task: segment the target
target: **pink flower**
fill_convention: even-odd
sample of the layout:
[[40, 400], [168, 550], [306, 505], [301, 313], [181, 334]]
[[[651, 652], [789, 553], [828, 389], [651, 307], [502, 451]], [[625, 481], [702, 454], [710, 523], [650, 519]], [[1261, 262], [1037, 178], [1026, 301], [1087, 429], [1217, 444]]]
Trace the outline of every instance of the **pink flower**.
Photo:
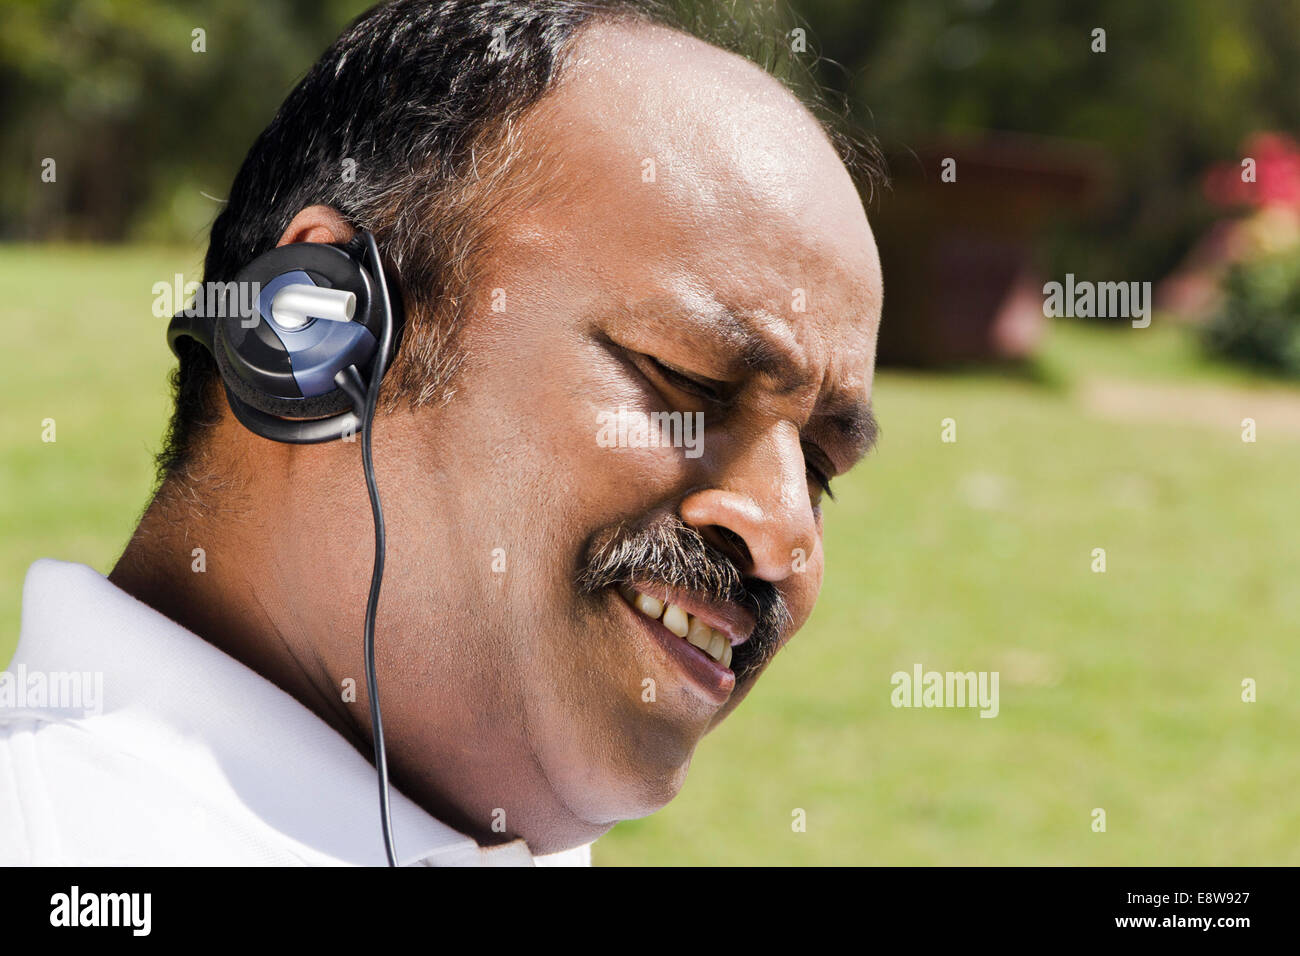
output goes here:
[[1219, 164], [1211, 168], [1205, 176], [1203, 185], [1205, 197], [1213, 203], [1223, 206], [1252, 206], [1258, 208], [1281, 206], [1300, 209], [1300, 145], [1288, 136], [1278, 133], [1257, 133], [1245, 143], [1243, 157], [1255, 160], [1255, 182], [1245, 182], [1242, 178], [1244, 169], [1240, 162], [1233, 164]]

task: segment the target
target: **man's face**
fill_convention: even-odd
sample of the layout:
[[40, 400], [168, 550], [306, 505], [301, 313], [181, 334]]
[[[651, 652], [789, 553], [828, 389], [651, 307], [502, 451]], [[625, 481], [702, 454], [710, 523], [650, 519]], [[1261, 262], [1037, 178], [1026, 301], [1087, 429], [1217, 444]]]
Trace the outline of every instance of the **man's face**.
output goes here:
[[[539, 203], [498, 223], [493, 255], [459, 340], [467, 356], [453, 398], [441, 409], [391, 416], [378, 427], [376, 453], [391, 538], [379, 637], [385, 713], [392, 755], [407, 788], [462, 795], [449, 816], [486, 827], [499, 807], [511, 832], [569, 834], [588, 840], [614, 822], [655, 811], [677, 794], [696, 744], [753, 688], [768, 653], [792, 636], [814, 608], [823, 573], [821, 477], [845, 472], [863, 453], [882, 285], [874, 242], [855, 187], [813, 119], [761, 71], [702, 43], [658, 28], [604, 26], [587, 33], [566, 81], [531, 115], [521, 138], [552, 182]], [[635, 567], [608, 560], [618, 546], [651, 529], [680, 540], [680, 524], [699, 532], [706, 569], [730, 563], [755, 603], [667, 589], [663, 560], [629, 547]], [[634, 608], [616, 586], [582, 587], [580, 579], [602, 557], [612, 578], [657, 597], [674, 596], [734, 644], [730, 670]], [[681, 447], [612, 447], [600, 439], [602, 415], [703, 412], [705, 429], [700, 455]], [[779, 628], [746, 644], [756, 621], [783, 605], [788, 614]]]

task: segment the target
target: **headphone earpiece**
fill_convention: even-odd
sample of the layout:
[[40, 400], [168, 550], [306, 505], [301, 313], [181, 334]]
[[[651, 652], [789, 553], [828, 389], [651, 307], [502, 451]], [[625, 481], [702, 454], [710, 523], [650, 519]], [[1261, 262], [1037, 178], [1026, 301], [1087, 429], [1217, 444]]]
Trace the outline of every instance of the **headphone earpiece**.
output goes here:
[[[363, 231], [347, 244], [297, 243], [276, 247], [246, 266], [217, 299], [226, 306], [218, 317], [176, 315], [169, 328], [168, 341], [174, 352], [179, 337], [193, 337], [213, 354], [234, 415], [249, 429], [269, 439], [292, 443], [317, 443], [355, 433], [359, 424], [355, 378], [359, 372], [363, 394], [381, 342], [392, 343], [379, 368], [387, 368], [397, 350], [402, 324], [397, 283], [376, 281], [382, 266], [372, 237]], [[391, 334], [383, 335], [386, 322]]]

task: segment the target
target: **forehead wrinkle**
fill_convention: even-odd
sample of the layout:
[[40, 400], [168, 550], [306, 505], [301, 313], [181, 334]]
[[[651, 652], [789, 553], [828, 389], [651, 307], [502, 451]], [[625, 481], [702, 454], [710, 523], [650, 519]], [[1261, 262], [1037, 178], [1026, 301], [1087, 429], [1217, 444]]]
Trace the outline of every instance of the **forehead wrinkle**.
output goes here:
[[775, 335], [737, 310], [717, 304], [708, 317], [708, 321], [721, 331], [729, 344], [736, 352], [747, 372], [774, 380], [774, 390], [779, 394], [785, 395], [807, 388], [813, 380], [797, 357], [797, 347], [786, 337]]

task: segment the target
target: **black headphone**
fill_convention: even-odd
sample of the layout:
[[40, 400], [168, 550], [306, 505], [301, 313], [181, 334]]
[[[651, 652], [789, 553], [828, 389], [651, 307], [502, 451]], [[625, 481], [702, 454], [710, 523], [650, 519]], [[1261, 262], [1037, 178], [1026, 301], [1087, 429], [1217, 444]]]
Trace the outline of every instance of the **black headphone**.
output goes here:
[[362, 230], [348, 244], [300, 243], [284, 245], [267, 252], [242, 269], [232, 284], [212, 283], [217, 296], [205, 298], [201, 292], [198, 307], [176, 315], [168, 326], [167, 341], [174, 353], [182, 336], [198, 341], [216, 361], [232, 412], [250, 431], [272, 440], [296, 444], [326, 442], [358, 432], [366, 388], [373, 377], [381, 378], [397, 351], [403, 323], [396, 283], [390, 288], [373, 234]]
[[232, 412], [251, 431], [270, 440], [298, 444], [325, 442], [361, 433], [363, 464], [375, 527], [375, 556], [364, 626], [363, 649], [379, 790], [382, 834], [390, 867], [398, 863], [392, 834], [388, 774], [374, 660], [374, 625], [383, 572], [386, 546], [383, 515], [374, 474], [370, 435], [381, 382], [399, 346], [403, 323], [397, 283], [390, 286], [373, 233], [363, 230], [344, 244], [298, 243], [277, 247], [248, 264], [231, 283], [224, 284], [170, 321], [167, 333], [168, 346], [179, 356], [177, 343], [183, 336], [195, 340], [214, 356]]

